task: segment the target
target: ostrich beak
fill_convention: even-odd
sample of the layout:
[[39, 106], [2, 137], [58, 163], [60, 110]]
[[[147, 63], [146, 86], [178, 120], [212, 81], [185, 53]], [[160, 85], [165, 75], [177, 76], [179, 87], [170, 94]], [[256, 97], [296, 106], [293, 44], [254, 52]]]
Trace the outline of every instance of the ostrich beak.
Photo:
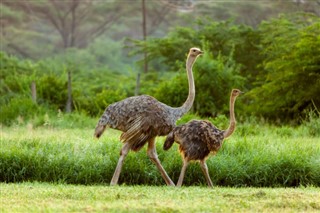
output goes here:
[[106, 128], [106, 125], [100, 125], [98, 124], [95, 129], [94, 136], [96, 138], [100, 138], [100, 137], [103, 133]]

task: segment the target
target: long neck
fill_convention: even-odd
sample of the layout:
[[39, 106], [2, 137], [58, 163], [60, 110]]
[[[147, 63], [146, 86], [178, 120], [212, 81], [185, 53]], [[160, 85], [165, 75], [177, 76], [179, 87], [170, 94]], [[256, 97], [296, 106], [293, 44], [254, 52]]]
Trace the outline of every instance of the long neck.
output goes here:
[[234, 110], [234, 106], [236, 97], [235, 96], [231, 96], [230, 99], [230, 121], [228, 129], [227, 128], [224, 132], [224, 138], [226, 138], [230, 136], [234, 131], [236, 126], [236, 122]]
[[190, 110], [193, 104], [195, 97], [195, 88], [194, 79], [193, 75], [192, 70], [193, 65], [196, 59], [197, 58], [189, 55], [186, 63], [186, 67], [188, 79], [189, 89], [189, 93], [187, 99], [182, 106], [178, 108], [180, 116], [181, 116], [186, 113]]

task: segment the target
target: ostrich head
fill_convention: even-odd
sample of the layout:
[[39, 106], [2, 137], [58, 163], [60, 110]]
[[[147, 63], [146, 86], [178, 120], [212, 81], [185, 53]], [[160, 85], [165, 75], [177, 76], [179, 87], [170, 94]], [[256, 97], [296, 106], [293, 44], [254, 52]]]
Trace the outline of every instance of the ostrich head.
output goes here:
[[198, 56], [204, 53], [204, 52], [199, 49], [199, 48], [194, 47], [192, 48], [191, 48], [189, 52], [189, 56], [196, 58]]
[[243, 92], [238, 89], [233, 89], [231, 95], [232, 93], [233, 98], [234, 97], [240, 96], [238, 95], [245, 93]]
[[95, 130], [94, 135], [96, 138], [100, 138], [100, 137], [103, 133], [107, 127], [106, 121], [104, 117], [103, 118], [99, 120], [98, 124], [96, 126]]

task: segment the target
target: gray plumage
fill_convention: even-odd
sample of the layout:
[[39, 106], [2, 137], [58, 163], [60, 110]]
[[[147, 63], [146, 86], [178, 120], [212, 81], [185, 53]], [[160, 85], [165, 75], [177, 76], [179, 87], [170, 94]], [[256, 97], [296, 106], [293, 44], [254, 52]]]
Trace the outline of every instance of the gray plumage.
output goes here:
[[183, 160], [183, 165], [177, 185], [177, 186], [181, 186], [182, 184], [186, 168], [190, 160], [191, 161], [200, 161], [200, 164], [209, 186], [212, 186], [212, 182], [209, 176], [208, 169], [205, 161], [210, 154], [216, 154], [221, 147], [224, 139], [231, 135], [235, 129], [236, 122], [234, 114], [234, 103], [237, 96], [243, 92], [237, 89], [233, 89], [231, 93], [230, 100], [230, 124], [228, 130], [221, 130], [208, 121], [202, 120], [192, 120], [185, 124], [175, 127], [168, 135], [163, 146], [164, 150], [168, 150], [176, 141], [179, 145], [179, 150], [182, 156]]
[[[175, 127], [175, 123], [182, 115], [181, 110], [166, 105], [147, 95], [141, 95], [128, 98], [124, 100], [112, 104], [106, 109], [99, 122], [98, 126], [103, 126], [107, 125], [111, 128], [119, 130], [123, 132], [120, 138], [123, 142], [131, 143], [131, 150], [138, 151], [144, 146], [147, 141], [153, 137], [166, 135]], [[102, 132], [100, 132], [95, 135], [99, 138]]]
[[94, 135], [99, 138], [107, 127], [119, 130], [123, 132], [120, 137], [120, 139], [124, 144], [121, 150], [119, 160], [115, 172], [111, 181], [111, 185], [117, 184], [118, 180], [124, 160], [129, 150], [138, 151], [148, 142], [148, 148], [147, 152], [151, 160], [155, 163], [159, 170], [167, 185], [175, 185], [166, 173], [161, 164], [158, 158], [154, 144], [156, 136], [167, 135], [175, 126], [176, 121], [184, 114], [189, 111], [193, 103], [195, 95], [195, 89], [192, 71], [192, 67], [197, 57], [203, 53], [199, 48], [191, 48], [188, 55], [186, 63], [186, 67], [189, 85], [189, 94], [187, 99], [181, 107], [174, 108], [166, 105], [160, 102], [151, 96], [145, 95], [130, 97], [118, 102], [109, 105], [99, 120], [97, 126], [96, 126]]

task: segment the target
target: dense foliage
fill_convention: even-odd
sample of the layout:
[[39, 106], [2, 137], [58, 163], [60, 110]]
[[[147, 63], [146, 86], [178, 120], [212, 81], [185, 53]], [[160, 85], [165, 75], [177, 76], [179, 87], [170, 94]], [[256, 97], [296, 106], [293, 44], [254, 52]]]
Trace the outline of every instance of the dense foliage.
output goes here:
[[[247, 26], [239, 25], [229, 21], [216, 23], [202, 21], [197, 24], [196, 30], [181, 28], [175, 30], [165, 38], [157, 39], [151, 39], [145, 43], [137, 42], [142, 49], [146, 49], [149, 54], [149, 60], [163, 58], [163, 63], [168, 65], [170, 70], [183, 69], [183, 65], [179, 61], [183, 61], [184, 54], [187, 50], [186, 43], [192, 46], [202, 46], [208, 56], [203, 57], [195, 64], [196, 87], [197, 92], [195, 106], [195, 111], [201, 115], [213, 115], [226, 112], [228, 108], [228, 95], [231, 88], [238, 87], [247, 93], [237, 110], [244, 114], [252, 114], [279, 121], [298, 121], [306, 112], [319, 109], [320, 103], [319, 91], [320, 90], [320, 18], [308, 14], [295, 14], [297, 15], [284, 16], [264, 22], [256, 29]], [[174, 88], [185, 87], [180, 80], [165, 82], [161, 85], [157, 96], [162, 100], [175, 100], [180, 91], [175, 92]], [[182, 100], [176, 100], [176, 104], [182, 102]], [[185, 48], [176, 49], [177, 45]], [[173, 92], [164, 93], [168, 90]]]
[[[204, 19], [194, 22], [193, 26], [172, 29], [166, 37], [160, 38], [149, 38], [146, 42], [136, 41], [132, 42], [130, 47], [133, 53], [140, 53], [147, 52], [150, 73], [142, 73], [140, 92], [152, 95], [168, 105], [177, 106], [181, 105], [187, 97], [187, 81], [185, 71], [186, 54], [191, 46], [198, 46], [206, 52], [194, 65], [194, 72], [196, 87], [196, 98], [192, 112], [202, 117], [207, 116], [215, 116], [228, 113], [229, 104], [228, 102], [231, 89], [236, 87], [247, 93], [236, 102], [236, 110], [238, 115], [247, 116], [253, 115], [280, 122], [300, 122], [302, 118], [307, 118], [309, 111], [319, 117], [320, 99], [320, 18], [309, 14], [292, 14], [262, 22], [256, 29], [246, 25], [239, 25], [232, 21], [214, 22], [208, 19]], [[69, 49], [62, 54], [36, 61], [18, 59], [3, 52], [0, 55], [1, 83], [0, 88], [1, 96], [0, 123], [7, 125], [12, 124], [16, 118], [29, 119], [45, 111], [55, 113], [59, 110], [64, 111], [67, 99], [67, 73], [72, 72], [72, 84], [73, 110], [92, 116], [98, 116], [108, 104], [112, 103], [134, 94], [136, 79], [135, 69], [121, 59], [123, 55], [121, 42], [97, 39], [86, 49]], [[31, 97], [30, 86], [32, 82], [36, 82], [37, 92], [37, 101], [32, 101]], [[102, 66], [103, 61], [111, 65], [107, 67]]]
[[[131, 79], [131, 75], [124, 75], [119, 77], [119, 73], [108, 69], [107, 71], [101, 68], [97, 68], [92, 70], [85, 66], [78, 68], [74, 63], [81, 64], [81, 57], [78, 58], [79, 62], [77, 61], [70, 62], [66, 65], [61, 62], [59, 57], [55, 58], [42, 60], [36, 63], [28, 60], [18, 60], [17, 58], [1, 53], [0, 58], [1, 79], [0, 92], [1, 96], [0, 101], [1, 106], [0, 111], [0, 122], [7, 125], [14, 123], [16, 118], [20, 117], [27, 120], [38, 114], [45, 112], [50, 113], [55, 113], [59, 110], [64, 111], [67, 98], [67, 72], [70, 71], [73, 75], [73, 88], [72, 92], [73, 100], [73, 107], [76, 111], [93, 116], [102, 112], [107, 105], [131, 95], [132, 88], [127, 85], [120, 86], [118, 81], [135, 81]], [[36, 99], [34, 102], [31, 97], [31, 85], [33, 81], [36, 85]], [[64, 57], [74, 57], [74, 53], [70, 53]]]
[[[305, 110], [319, 108], [320, 104], [320, 99], [319, 95], [320, 91], [320, 23], [319, 18], [315, 19], [307, 15], [287, 18], [283, 17], [261, 24], [259, 31], [263, 36], [261, 41], [262, 53], [264, 57], [264, 61], [261, 65], [263, 69], [263, 73], [259, 78], [261, 82], [257, 87], [250, 91], [250, 97], [254, 100], [253, 104], [258, 103], [263, 103], [256, 112], [270, 118], [277, 118], [296, 119]], [[252, 106], [248, 109], [255, 110]]]
[[[249, 26], [256, 27], [264, 20], [283, 14], [289, 14], [295, 12], [307, 12], [320, 16], [319, 0], [289, 0], [283, 1], [266, 0], [262, 1], [256, 0], [249, 1], [245, 0], [231, 1], [204, 1], [184, 0], [174, 1], [170, 0], [152, 1], [132, 0], [129, 5], [127, 0], [111, 0], [107, 1], [85, 0], [60, 1], [54, 0], [42, 0], [38, 1], [28, 1], [28, 5], [23, 1], [0, 1], [1, 19], [1, 27], [0, 48], [11, 54], [34, 59], [41, 59], [58, 53], [62, 53], [70, 48], [87, 48], [97, 38], [106, 40], [106, 38], [118, 41], [126, 37], [137, 39], [142, 39], [144, 33], [148, 37], [164, 37], [169, 30], [178, 26], [190, 27], [190, 23], [197, 19], [205, 16], [212, 20], [221, 21], [233, 18], [237, 24], [244, 24]], [[113, 53], [113, 47], [106, 47], [104, 54]], [[143, 8], [145, 12], [145, 21], [142, 20]]]

